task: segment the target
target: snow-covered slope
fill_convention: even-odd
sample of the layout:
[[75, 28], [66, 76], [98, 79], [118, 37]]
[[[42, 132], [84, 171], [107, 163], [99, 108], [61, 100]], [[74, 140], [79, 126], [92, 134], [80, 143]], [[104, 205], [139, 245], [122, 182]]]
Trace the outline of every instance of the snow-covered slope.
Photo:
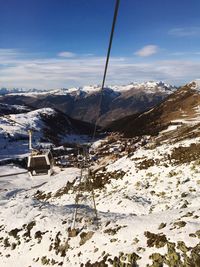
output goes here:
[[[28, 135], [28, 130], [34, 130], [37, 137], [37, 138], [41, 138], [43, 136], [43, 132], [42, 131], [45, 126], [45, 124], [43, 120], [42, 121], [42, 116], [51, 116], [55, 114], [55, 110], [48, 108], [43, 108], [45, 109], [41, 109], [25, 113], [17, 114], [11, 114], [0, 118], [0, 135], [11, 140], [14, 139], [14, 140], [18, 139], [23, 138]], [[2, 141], [1, 143], [3, 145], [4, 145]]]
[[[54, 110], [50, 109], [42, 109], [33, 111], [19, 114], [11, 114], [4, 116], [0, 117], [0, 158], [3, 159], [9, 158], [16, 157], [21, 154], [23, 155], [27, 153], [29, 149], [28, 148], [28, 130], [34, 130], [33, 138], [33, 142], [34, 146], [39, 146], [37, 145], [41, 142], [41, 138], [44, 137], [43, 129], [45, 128], [45, 124], [43, 120], [42, 121], [42, 116], [50, 116], [54, 114]], [[51, 142], [48, 138], [45, 142]]]
[[[16, 267], [16, 261], [19, 267], [61, 266], [69, 267], [82, 266], [120, 266], [125, 263], [129, 266], [143, 267], [148, 266], [199, 266], [200, 254], [199, 242], [200, 234], [200, 199], [199, 160], [190, 160], [185, 164], [178, 155], [177, 151], [184, 147], [193, 154], [193, 147], [198, 145], [199, 139], [188, 140], [174, 145], [163, 145], [153, 148], [154, 144], [150, 140], [147, 147], [141, 147], [138, 142], [133, 146], [130, 141], [125, 139], [114, 142], [103, 140], [96, 152], [100, 153], [98, 159], [98, 165], [91, 167], [96, 170], [93, 178], [95, 196], [98, 213], [98, 225], [93, 221], [94, 215], [91, 193], [82, 185], [82, 189], [79, 193], [79, 204], [77, 218], [75, 226], [76, 231], [71, 231], [73, 216], [75, 209], [75, 199], [80, 169], [68, 168], [51, 178], [39, 177], [32, 179], [25, 175], [17, 175], [13, 177], [5, 177], [1, 180], [0, 203], [1, 207], [0, 216], [0, 259], [1, 267]], [[12, 166], [1, 167], [1, 174], [23, 171]], [[127, 153], [127, 148], [133, 149], [136, 144], [138, 145], [134, 153]], [[121, 156], [117, 153], [113, 153], [113, 149], [121, 149]], [[107, 160], [103, 164], [104, 152], [107, 153]], [[96, 167], [100, 168], [98, 172]], [[126, 149], [122, 149], [125, 145]]]
[[41, 143], [47, 143], [59, 145], [68, 142], [72, 143], [77, 142], [82, 142], [88, 140], [90, 135], [92, 134], [93, 126], [87, 123], [72, 119], [68, 116], [54, 109], [50, 108], [45, 108], [19, 114], [11, 114], [4, 116], [0, 117], [0, 158], [3, 159], [4, 158], [15, 157], [17, 153], [23, 154], [28, 152], [28, 130], [33, 130], [33, 147], [37, 147], [41, 145]]
[[19, 113], [31, 111], [29, 110], [31, 109], [25, 106], [17, 105], [12, 105], [1, 103], [0, 104], [0, 115], [16, 114]]
[[26, 132], [30, 129], [33, 129], [37, 131], [40, 131], [43, 126], [44, 128], [44, 124], [42, 120], [42, 116], [51, 116], [55, 114], [54, 110], [50, 108], [43, 108], [45, 109], [41, 109], [25, 113], [17, 114], [11, 114], [5, 117], [1, 118], [1, 127], [6, 133], [11, 135], [12, 136], [13, 136], [18, 133], [18, 134]]
[[[56, 174], [50, 177], [40, 176], [30, 179], [27, 174], [19, 174], [23, 169], [13, 165], [0, 166], [0, 173], [5, 177], [0, 177], [0, 267], [27, 267], [55, 266], [74, 267], [122, 267], [200, 267], [200, 261], [200, 141], [198, 100], [199, 94], [192, 84], [186, 86], [167, 99], [161, 106], [165, 111], [164, 118], [170, 121], [181, 115], [184, 120], [183, 108], [188, 118], [196, 118], [194, 123], [190, 121], [186, 125], [191, 125], [189, 133], [183, 129], [179, 131], [171, 126], [171, 130], [177, 135], [175, 139], [171, 131], [161, 132], [156, 136], [145, 135], [128, 138], [113, 134], [93, 144], [90, 157], [94, 159], [89, 162], [89, 169], [67, 168], [58, 170]], [[97, 211], [98, 220], [95, 220], [92, 192], [89, 181], [92, 181]], [[76, 221], [73, 225], [76, 206], [78, 207]], [[50, 112], [45, 108], [43, 119]], [[37, 123], [32, 120], [32, 126], [37, 127]], [[161, 109], [157, 109], [159, 118]], [[13, 173], [19, 173], [12, 176], [6, 176]], [[90, 173], [90, 180], [86, 179]], [[172, 110], [172, 115], [167, 113]], [[25, 122], [24, 117], [20, 120]]]

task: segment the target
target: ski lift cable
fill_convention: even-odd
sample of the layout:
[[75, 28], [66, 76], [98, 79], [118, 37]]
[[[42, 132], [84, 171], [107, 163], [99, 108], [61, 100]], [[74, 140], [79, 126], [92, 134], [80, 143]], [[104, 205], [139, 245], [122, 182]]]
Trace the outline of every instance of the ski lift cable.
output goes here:
[[[97, 126], [100, 115], [100, 111], [103, 95], [103, 91], [105, 83], [107, 72], [110, 55], [115, 28], [118, 12], [120, 0], [116, 0], [114, 13], [112, 25], [109, 42], [107, 53], [106, 60], [103, 77], [102, 83], [100, 91], [100, 95], [99, 102], [97, 106], [97, 115], [95, 123], [93, 132], [92, 139], [94, 141], [97, 129]], [[95, 200], [94, 190], [89, 171], [89, 168], [87, 168], [88, 172], [87, 177], [89, 185], [89, 190], [91, 190], [92, 195], [92, 199], [94, 208], [95, 216], [98, 222], [98, 217]], [[75, 227], [76, 220], [77, 216], [77, 212], [79, 203], [79, 195], [80, 187], [76, 195], [75, 202], [76, 207], [73, 216], [73, 220], [72, 224], [73, 230]], [[86, 159], [88, 154], [88, 150], [86, 151], [85, 152], [85, 156], [83, 157], [84, 161], [84, 162], [81, 166], [81, 179], [79, 180], [82, 180], [83, 171], [85, 168]]]
[[94, 127], [93, 136], [92, 134], [92, 139], [94, 140], [96, 133], [97, 129], [97, 125], [100, 115], [100, 111], [103, 95], [103, 91], [105, 83], [107, 72], [110, 55], [111, 50], [112, 46], [113, 37], [115, 29], [115, 27], [117, 19], [118, 12], [120, 0], [116, 0], [115, 8], [114, 13], [112, 25], [110, 36], [109, 45], [108, 47], [106, 60], [103, 77], [102, 83], [100, 91], [100, 97], [97, 109], [97, 115]]
[[[97, 129], [98, 121], [100, 116], [100, 112], [103, 96], [103, 91], [105, 84], [108, 66], [112, 45], [115, 28], [117, 19], [118, 12], [119, 8], [120, 0], [116, 0], [114, 14], [113, 19], [110, 36], [108, 48], [107, 53], [106, 60], [103, 77], [102, 83], [100, 91], [100, 97], [97, 109], [97, 115], [94, 127], [93, 135], [92, 136], [92, 140], [94, 141]], [[89, 190], [91, 190], [95, 216], [97, 224], [97, 229], [98, 227], [98, 215], [96, 206], [94, 190], [93, 185], [93, 181], [92, 181], [89, 167], [86, 169], [88, 170], [88, 174]], [[87, 152], [85, 153], [88, 153], [88, 149]]]

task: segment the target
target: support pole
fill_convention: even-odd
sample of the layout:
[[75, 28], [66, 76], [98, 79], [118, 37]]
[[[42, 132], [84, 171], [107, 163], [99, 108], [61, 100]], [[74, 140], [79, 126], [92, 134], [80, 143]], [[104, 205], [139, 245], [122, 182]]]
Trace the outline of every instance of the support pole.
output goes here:
[[32, 151], [32, 130], [28, 130], [29, 136], [29, 150]]

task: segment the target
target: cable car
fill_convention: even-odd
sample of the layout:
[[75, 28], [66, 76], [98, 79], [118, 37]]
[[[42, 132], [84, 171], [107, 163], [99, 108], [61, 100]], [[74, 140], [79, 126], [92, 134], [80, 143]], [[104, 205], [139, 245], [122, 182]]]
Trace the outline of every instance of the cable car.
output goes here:
[[[50, 150], [44, 151], [40, 151], [32, 148], [32, 131], [38, 131], [34, 129], [30, 129], [28, 130], [29, 138], [29, 146], [30, 154], [28, 157], [28, 159], [27, 168], [30, 175], [30, 176], [37, 175], [49, 175], [49, 176], [53, 173], [54, 159]], [[25, 124], [17, 122], [8, 116], [2, 116], [9, 120], [19, 125], [24, 127], [26, 130], [27, 126]]]
[[53, 172], [53, 164], [54, 162], [53, 157], [50, 151], [45, 152], [33, 151], [28, 157], [28, 163], [27, 165], [28, 171], [31, 176], [40, 175], [48, 175], [50, 176]]
[[29, 130], [29, 148], [31, 151], [30, 156], [29, 154], [28, 159], [27, 168], [29, 173], [31, 177], [37, 175], [48, 175], [50, 176], [53, 172], [54, 160], [51, 152], [50, 151], [50, 150], [45, 151], [41, 151], [33, 149], [32, 146], [32, 130]]

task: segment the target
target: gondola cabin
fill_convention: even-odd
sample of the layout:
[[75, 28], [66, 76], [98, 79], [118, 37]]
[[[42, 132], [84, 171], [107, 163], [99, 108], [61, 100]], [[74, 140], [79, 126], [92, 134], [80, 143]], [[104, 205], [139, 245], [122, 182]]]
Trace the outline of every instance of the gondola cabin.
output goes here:
[[43, 153], [38, 152], [32, 153], [28, 157], [28, 163], [27, 165], [28, 171], [31, 176], [40, 175], [48, 175], [50, 176], [53, 172], [53, 157], [50, 151], [46, 151], [48, 152], [41, 152]]

